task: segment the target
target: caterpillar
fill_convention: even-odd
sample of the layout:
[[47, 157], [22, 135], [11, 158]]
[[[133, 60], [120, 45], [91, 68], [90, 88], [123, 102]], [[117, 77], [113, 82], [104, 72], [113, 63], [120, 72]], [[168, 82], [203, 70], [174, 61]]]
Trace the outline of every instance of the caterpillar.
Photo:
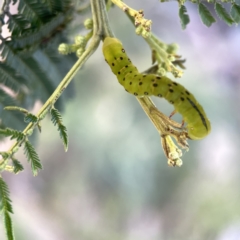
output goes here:
[[119, 82], [125, 89], [126, 91], [139, 97], [148, 96], [152, 95], [165, 98], [169, 103], [173, 104], [175, 111], [180, 113], [187, 124], [188, 137], [193, 140], [199, 139], [203, 138], [210, 133], [211, 129], [210, 122], [206, 115], [204, 110], [191, 93], [183, 86], [173, 81], [166, 77], [162, 77], [152, 74], [141, 74], [135, 66], [131, 62], [125, 51], [121, 42], [115, 38], [106, 37], [104, 40], [102, 49], [105, 60], [111, 68], [112, 72], [116, 75]]

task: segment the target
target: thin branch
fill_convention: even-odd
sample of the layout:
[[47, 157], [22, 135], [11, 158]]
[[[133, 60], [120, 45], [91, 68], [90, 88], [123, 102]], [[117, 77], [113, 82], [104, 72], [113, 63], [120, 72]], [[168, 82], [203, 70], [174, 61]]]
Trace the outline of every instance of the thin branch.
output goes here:
[[101, 18], [103, 25], [103, 38], [108, 37], [114, 37], [114, 35], [113, 31], [112, 31], [110, 26], [108, 17], [106, 9], [105, 1], [103, 0], [99, 0], [101, 6], [102, 12], [101, 10], [102, 15], [101, 13]]
[[[46, 114], [50, 108], [51, 108], [61, 95], [81, 67], [93, 53], [94, 53], [98, 46], [100, 42], [102, 33], [102, 24], [101, 17], [98, 15], [101, 15], [101, 8], [99, 3], [100, 2], [95, 0], [91, 0], [92, 13], [93, 17], [93, 36], [91, 41], [89, 45], [85, 51], [74, 65], [67, 74], [53, 93], [39, 111], [36, 116], [42, 119], [43, 119]], [[22, 144], [24, 140], [20, 141], [16, 141], [9, 150], [8, 153], [12, 154], [17, 147]], [[26, 134], [31, 130], [38, 124], [35, 123], [29, 123], [25, 129], [24, 128], [23, 134]], [[2, 159], [2, 161], [0, 161], [0, 165], [1, 165], [5, 162], [9, 159]]]

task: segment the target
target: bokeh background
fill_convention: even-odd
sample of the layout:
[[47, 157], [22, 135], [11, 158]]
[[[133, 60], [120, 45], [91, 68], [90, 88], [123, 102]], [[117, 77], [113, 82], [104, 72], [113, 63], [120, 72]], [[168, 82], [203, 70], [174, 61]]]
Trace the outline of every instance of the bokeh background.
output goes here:
[[[182, 168], [170, 168], [162, 150], [158, 133], [134, 97], [126, 93], [110, 70], [103, 58], [100, 47], [84, 66], [74, 80], [75, 88], [75, 95], [67, 104], [63, 117], [69, 136], [69, 151], [65, 153], [58, 132], [49, 119], [43, 121], [43, 131], [37, 138], [36, 146], [44, 168], [37, 177], [33, 177], [29, 166], [22, 152], [17, 155], [25, 167], [25, 171], [15, 176], [8, 173], [2, 175], [9, 185], [15, 214], [13, 216], [16, 239], [21, 240], [178, 240], [240, 240], [240, 159], [239, 155], [240, 143], [240, 35], [239, 26], [229, 27], [220, 20], [210, 28], [205, 27], [201, 21], [195, 4], [186, 3], [191, 21], [186, 30], [182, 31], [178, 15], [178, 2], [161, 3], [157, 1], [138, 1], [130, 0], [126, 2], [135, 9], [145, 9], [145, 17], [153, 20], [152, 31], [163, 41], [168, 43], [177, 42], [180, 47], [179, 53], [187, 60], [186, 65], [187, 69], [182, 78], [177, 80], [193, 93], [204, 108], [212, 124], [212, 132], [206, 139], [189, 142], [191, 151], [184, 153]], [[115, 7], [110, 11], [109, 16], [112, 28], [117, 37], [121, 39], [133, 63], [142, 71], [151, 65], [151, 54], [148, 46], [142, 38], [135, 35], [134, 28], [122, 11]], [[169, 115], [173, 109], [165, 100], [153, 98], [159, 109]], [[0, 239], [5, 239], [4, 228], [0, 222]], [[2, 142], [0, 148], [6, 148], [8, 142]], [[75, 32], [68, 37], [74, 39]]]

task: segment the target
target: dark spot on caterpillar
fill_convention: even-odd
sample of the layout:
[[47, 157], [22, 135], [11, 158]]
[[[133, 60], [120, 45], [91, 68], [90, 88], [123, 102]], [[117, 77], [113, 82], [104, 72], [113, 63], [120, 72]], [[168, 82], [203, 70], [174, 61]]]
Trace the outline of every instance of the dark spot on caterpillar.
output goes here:
[[162, 78], [158, 76], [156, 77], [158, 80]]
[[135, 78], [137, 75], [134, 75]]
[[138, 96], [138, 94], [136, 93], [133, 94], [136, 96]]
[[146, 77], [148, 75], [143, 75], [143, 77]]
[[139, 81], [139, 85], [142, 85], [144, 83], [140, 82]]
[[162, 97], [162, 94], [159, 94], [156, 96], [161, 97]]
[[190, 94], [187, 90], [185, 91], [187, 95], [191, 95]]
[[105, 59], [105, 60], [107, 63], [109, 62]]
[[170, 87], [173, 85], [169, 84], [167, 85]]
[[132, 82], [128, 83], [131, 85], [132, 85]]
[[153, 79], [150, 81], [155, 82], [155, 79]]
[[128, 68], [128, 65], [126, 65], [125, 68]]
[[113, 64], [112, 62], [112, 66], [115, 66], [114, 62]]
[[125, 53], [125, 49], [122, 48], [122, 52]]
[[123, 78], [123, 81], [125, 81], [125, 78]]
[[159, 85], [155, 83], [154, 82], [153, 86], [156, 87]]
[[116, 56], [114, 59], [117, 60]]
[[123, 57], [120, 57], [120, 60], [123, 60]]
[[128, 57], [128, 61], [131, 62], [131, 61]]
[[182, 97], [180, 98], [182, 102], [183, 101], [186, 100]]
[[126, 92], [129, 92], [127, 91], [129, 90], [125, 89]]
[[118, 72], [119, 75], [122, 73]]
[[170, 103], [173, 104], [174, 104], [174, 102], [170, 100]]
[[132, 71], [129, 72], [132, 73]]
[[148, 95], [148, 92], [144, 92], [144, 95]]
[[172, 83], [176, 86], [178, 86], [178, 83], [174, 82]]
[[173, 89], [169, 89], [169, 90], [172, 94], [174, 91]]
[[206, 122], [206, 118], [205, 120], [204, 116], [198, 108], [193, 101], [188, 98], [187, 99], [192, 106], [198, 113], [201, 119], [203, 124], [208, 131], [207, 123]]

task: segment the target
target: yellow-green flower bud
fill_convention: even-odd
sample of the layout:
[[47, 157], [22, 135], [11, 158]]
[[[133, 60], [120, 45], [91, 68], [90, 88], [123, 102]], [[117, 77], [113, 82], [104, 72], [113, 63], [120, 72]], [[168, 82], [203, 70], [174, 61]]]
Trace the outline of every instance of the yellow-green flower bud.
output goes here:
[[71, 47], [67, 44], [63, 43], [59, 45], [58, 49], [59, 53], [65, 55], [69, 54], [69, 53], [71, 49]]
[[166, 70], [164, 68], [160, 67], [157, 72], [160, 76], [165, 76], [166, 72]]
[[151, 32], [145, 30], [145, 29], [142, 31], [142, 35], [144, 38], [148, 38], [151, 34]]
[[75, 44], [79, 46], [80, 47], [84, 47], [86, 43], [86, 40], [84, 36], [79, 35], [75, 37]]
[[91, 19], [87, 19], [84, 21], [84, 25], [86, 29], [93, 29], [93, 20]]
[[135, 31], [137, 35], [140, 35], [141, 34], [143, 29], [141, 25], [137, 27], [136, 27]]
[[79, 48], [76, 52], [76, 56], [79, 57], [83, 54], [85, 50], [83, 48]]
[[173, 44], [169, 44], [167, 47], [167, 52], [171, 54], [175, 54], [178, 50], [179, 48], [178, 44], [174, 43]]

